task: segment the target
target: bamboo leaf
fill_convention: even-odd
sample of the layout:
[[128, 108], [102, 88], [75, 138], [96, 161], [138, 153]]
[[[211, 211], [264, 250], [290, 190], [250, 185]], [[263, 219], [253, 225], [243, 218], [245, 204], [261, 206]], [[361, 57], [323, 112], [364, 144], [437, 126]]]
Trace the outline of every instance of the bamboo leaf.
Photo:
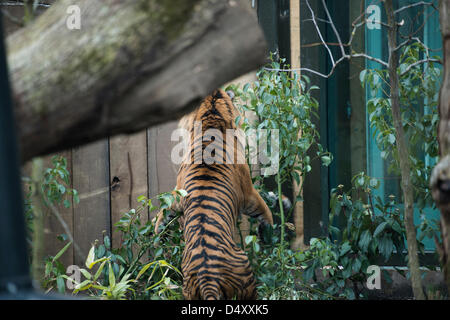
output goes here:
[[91, 269], [92, 266], [91, 266], [94, 261], [95, 257], [95, 246], [92, 246], [88, 254], [88, 256], [86, 260], [85, 264], [88, 269]]
[[52, 262], [54, 262], [60, 258], [63, 253], [67, 250], [72, 243], [73, 242], [70, 242], [68, 243], [56, 254], [52, 260]]

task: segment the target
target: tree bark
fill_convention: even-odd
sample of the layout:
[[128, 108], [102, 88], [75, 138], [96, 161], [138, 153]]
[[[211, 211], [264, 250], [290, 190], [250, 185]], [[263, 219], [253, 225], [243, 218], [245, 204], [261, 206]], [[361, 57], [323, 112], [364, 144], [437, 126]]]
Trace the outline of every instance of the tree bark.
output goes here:
[[439, 110], [440, 120], [438, 126], [438, 140], [439, 144], [440, 160], [433, 170], [430, 181], [433, 199], [441, 212], [441, 227], [442, 245], [436, 241], [436, 245], [439, 251], [445, 279], [448, 288], [450, 293], [450, 67], [449, 63], [450, 59], [450, 0], [440, 0], [440, 21], [443, 44], [444, 72], [443, 82], [441, 87], [439, 101]]
[[[240, 75], [260, 67], [266, 60], [266, 44], [255, 13], [247, 0], [132, 0], [126, 1], [104, 0], [60, 0], [31, 24], [8, 37], [7, 41], [9, 65], [15, 105], [15, 111], [23, 162], [35, 156], [51, 153], [120, 133], [132, 133], [157, 124], [180, 117], [194, 107], [203, 98], [216, 88]], [[66, 23], [70, 15], [66, 10], [71, 4], [80, 7], [81, 30], [70, 30]]]
[[389, 27], [388, 34], [389, 62], [390, 99], [396, 139], [401, 175], [401, 186], [403, 194], [404, 208], [404, 218], [408, 250], [408, 264], [411, 277], [411, 283], [415, 299], [424, 300], [425, 298], [424, 292], [422, 287], [415, 225], [414, 224], [414, 197], [413, 188], [410, 177], [411, 167], [410, 169], [409, 154], [405, 134], [403, 128], [402, 117], [400, 108], [399, 87], [399, 76], [397, 71], [399, 64], [399, 58], [396, 50], [397, 44], [397, 33], [398, 27], [393, 8], [392, 0], [385, 0], [385, 6]]

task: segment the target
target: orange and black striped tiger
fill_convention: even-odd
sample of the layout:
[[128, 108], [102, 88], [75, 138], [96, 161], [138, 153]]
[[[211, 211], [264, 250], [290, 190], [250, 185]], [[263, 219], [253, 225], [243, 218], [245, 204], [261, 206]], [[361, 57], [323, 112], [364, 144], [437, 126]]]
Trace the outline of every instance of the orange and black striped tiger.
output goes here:
[[[185, 189], [188, 195], [170, 209], [183, 212], [182, 223], [184, 229], [185, 247], [182, 260], [183, 284], [183, 294], [186, 299], [256, 299], [257, 295], [255, 279], [247, 256], [234, 242], [233, 235], [238, 214], [242, 213], [257, 218], [263, 223], [273, 225], [272, 213], [252, 184], [249, 168], [245, 161], [240, 164], [230, 164], [225, 162], [230, 150], [226, 150], [226, 129], [236, 129], [235, 120], [239, 113], [228, 94], [222, 90], [216, 90], [213, 94], [205, 98], [199, 107], [180, 121], [180, 125], [192, 133], [189, 147], [192, 152], [182, 163], [178, 172], [176, 189]], [[224, 153], [219, 155], [224, 164], [212, 163], [203, 159], [195, 164], [193, 159], [206, 149], [209, 144], [222, 142], [217, 140], [207, 141], [201, 138], [207, 129], [215, 129], [222, 132]], [[234, 155], [240, 155], [244, 152], [242, 144], [234, 142]], [[157, 232], [164, 217], [160, 211], [155, 228]], [[194, 127], [196, 123], [201, 123], [201, 128], [196, 137]], [[218, 154], [212, 154], [216, 159]]]

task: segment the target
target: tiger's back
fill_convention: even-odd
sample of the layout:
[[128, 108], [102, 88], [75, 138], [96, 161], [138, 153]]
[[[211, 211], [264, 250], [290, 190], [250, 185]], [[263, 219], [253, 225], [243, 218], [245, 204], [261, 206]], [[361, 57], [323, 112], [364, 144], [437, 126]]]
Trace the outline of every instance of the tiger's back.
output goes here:
[[[222, 90], [216, 90], [212, 95], [207, 97], [196, 110], [182, 119], [181, 124], [191, 135], [189, 148], [191, 152], [187, 154], [180, 168], [177, 179], [177, 189], [187, 190], [187, 195], [181, 202], [179, 209], [183, 212], [185, 245], [182, 262], [183, 281], [183, 294], [186, 299], [256, 299], [256, 283], [247, 255], [234, 243], [233, 236], [238, 214], [243, 213], [259, 219], [265, 223], [272, 224], [272, 216], [269, 209], [252, 185], [249, 169], [247, 163], [230, 163], [230, 159], [236, 162], [245, 150], [239, 140], [234, 136], [231, 148], [227, 143], [226, 129], [236, 129], [235, 119], [239, 114], [227, 93]], [[220, 137], [205, 139], [208, 130], [214, 130], [221, 133]], [[208, 149], [212, 152], [205, 154]]]

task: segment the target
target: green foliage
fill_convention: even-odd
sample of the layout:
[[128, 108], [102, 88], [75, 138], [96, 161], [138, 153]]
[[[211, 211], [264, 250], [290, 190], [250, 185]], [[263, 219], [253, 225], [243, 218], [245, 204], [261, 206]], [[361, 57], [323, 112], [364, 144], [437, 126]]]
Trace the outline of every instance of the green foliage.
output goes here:
[[[182, 275], [180, 271], [182, 253], [184, 247], [183, 234], [178, 221], [179, 215], [168, 215], [170, 219], [158, 235], [154, 233], [154, 220], [145, 219], [149, 213], [158, 210], [163, 210], [166, 214], [173, 202], [181, 200], [187, 193], [183, 190], [175, 190], [171, 192], [163, 193], [152, 199], [142, 196], [138, 197], [140, 206], [125, 213], [116, 224], [116, 232], [120, 232], [122, 241], [118, 248], [112, 248], [110, 237], [105, 232], [102, 243], [97, 242], [91, 249], [86, 259], [85, 268], [79, 269], [83, 277], [82, 281], [74, 283], [75, 287], [72, 293], [77, 294], [83, 293], [95, 298], [108, 299], [182, 299], [181, 293]], [[53, 268], [47, 284], [48, 291], [54, 289], [50, 282], [58, 280], [58, 291], [65, 292], [65, 284], [58, 279], [64, 279], [74, 282], [73, 278], [67, 276], [64, 269], [58, 260], [60, 253], [51, 260]], [[152, 203], [155, 199], [159, 200], [160, 205], [156, 206]]]
[[[32, 247], [33, 244], [31, 240], [34, 231], [35, 207], [32, 200], [34, 194], [46, 208], [53, 206], [64, 205], [64, 207], [69, 208], [72, 203], [76, 204], [80, 202], [77, 190], [70, 187], [70, 173], [67, 167], [67, 160], [62, 156], [57, 155], [52, 157], [51, 162], [52, 166], [44, 170], [41, 181], [34, 181], [29, 177], [22, 177], [22, 181], [24, 186], [25, 191], [24, 204], [25, 218], [27, 230], [27, 238]], [[64, 242], [67, 238], [67, 234], [63, 234], [59, 238]]]
[[[252, 130], [278, 130], [279, 165], [275, 180], [276, 190], [271, 190], [265, 185], [269, 177], [257, 177], [253, 180], [260, 183], [261, 194], [271, 208], [274, 216], [274, 227], [263, 230], [264, 243], [260, 243], [255, 229], [256, 222], [251, 219], [252, 231], [245, 239], [245, 243], [241, 244], [247, 253], [260, 286], [258, 291], [261, 299], [290, 299], [311, 298], [310, 290], [304, 290], [299, 285], [298, 280], [302, 270], [297, 263], [294, 252], [289, 249], [289, 239], [287, 230], [292, 225], [287, 222], [297, 201], [303, 201], [302, 196], [303, 182], [308, 172], [312, 171], [312, 161], [316, 158], [321, 159], [322, 164], [328, 166], [332, 160], [332, 155], [324, 150], [319, 141], [319, 134], [313, 120], [318, 117], [318, 101], [312, 97], [311, 92], [319, 87], [311, 86], [308, 76], [299, 77], [297, 73], [280, 72], [276, 71], [284, 64], [284, 59], [279, 62], [273, 60], [268, 68], [261, 69], [257, 74], [257, 81], [246, 84], [241, 88], [233, 84], [226, 90], [233, 90], [238, 101], [236, 105], [242, 109], [246, 114], [251, 113], [255, 114], [256, 121], [250, 121], [248, 117], [242, 118], [242, 128], [247, 134]], [[289, 212], [284, 212], [281, 196], [281, 185], [287, 185], [293, 188], [294, 180], [298, 187], [298, 193], [294, 198], [294, 204]], [[269, 191], [273, 191], [278, 197], [277, 203], [272, 203], [266, 196]], [[268, 149], [272, 150], [271, 139], [267, 138]], [[260, 142], [261, 137], [258, 133], [256, 143]]]
[[[429, 183], [431, 171], [435, 164], [438, 154], [437, 126], [439, 119], [437, 105], [442, 73], [440, 69], [432, 62], [421, 64], [415, 64], [429, 54], [427, 50], [420, 41], [402, 48], [400, 55], [400, 64], [398, 69], [399, 79], [399, 94], [403, 127], [408, 143], [409, 162], [411, 169], [411, 179], [415, 195], [415, 206], [422, 212], [425, 207], [435, 207], [431, 194]], [[370, 92], [371, 97], [367, 102], [367, 108], [370, 122], [376, 142], [381, 151], [382, 158], [389, 161], [388, 171], [392, 173], [400, 174], [398, 151], [392, 117], [392, 113], [388, 90], [389, 76], [387, 70], [363, 70], [360, 75], [361, 84]], [[430, 237], [438, 232], [436, 223], [426, 220], [426, 216], [422, 214], [422, 227]]]
[[70, 173], [67, 168], [67, 161], [64, 157], [60, 156], [54, 156], [51, 160], [53, 167], [51, 168], [47, 168], [44, 172], [44, 179], [41, 184], [42, 192], [45, 196], [47, 201], [51, 203], [56, 204], [63, 203], [64, 207], [69, 208], [71, 203], [67, 196], [73, 197], [74, 204], [79, 202], [78, 192], [74, 189], [70, 188]]
[[[319, 134], [312, 118], [318, 118], [318, 101], [312, 97], [311, 92], [318, 89], [317, 85], [311, 87], [309, 78], [304, 75], [300, 78], [297, 73], [293, 73], [272, 71], [267, 68], [263, 68], [257, 74], [258, 80], [252, 83], [245, 84], [242, 89], [235, 85], [231, 85], [228, 89], [234, 91], [235, 95], [241, 101], [235, 104], [245, 112], [255, 113], [257, 121], [252, 121], [245, 117], [242, 121], [242, 129], [247, 132], [252, 129], [279, 130], [279, 171], [281, 182], [296, 180], [299, 185], [306, 174], [311, 171], [311, 165], [312, 159], [308, 153], [315, 146], [317, 150], [314, 156], [321, 157], [324, 164], [328, 165], [332, 159], [331, 153], [325, 152], [319, 142]], [[270, 66], [273, 69], [279, 69], [284, 60], [280, 62], [272, 62]], [[270, 139], [268, 139], [268, 149], [271, 150]], [[261, 136], [258, 136], [258, 143]]]
[[46, 258], [45, 265], [45, 272], [43, 280], [42, 287], [47, 289], [47, 292], [53, 290], [55, 287], [60, 294], [66, 294], [65, 278], [66, 280], [66, 270], [63, 264], [59, 260], [63, 253], [67, 251], [67, 249], [73, 244], [69, 241], [55, 256], [51, 256]]
[[[380, 185], [379, 181], [362, 173], [356, 174], [348, 191], [341, 185], [331, 191], [329, 221], [323, 223], [324, 237], [312, 238], [308, 249], [294, 251], [289, 248], [289, 212], [284, 212], [281, 200], [281, 185], [292, 187], [294, 180], [299, 186], [299, 193], [293, 201], [301, 201], [302, 184], [308, 172], [312, 171], [312, 161], [317, 157], [325, 167], [334, 159], [319, 143], [319, 134], [312, 120], [317, 115], [318, 103], [311, 95], [311, 91], [319, 88], [310, 85], [308, 77], [277, 71], [282, 63], [273, 61], [269, 67], [257, 72], [257, 80], [240, 88], [234, 85], [229, 87], [241, 102], [237, 104], [242, 110], [256, 114], [256, 121], [251, 121], [246, 117], [237, 119], [246, 131], [257, 129], [277, 129], [279, 133], [279, 165], [275, 180], [275, 190], [270, 190], [267, 176], [255, 178], [262, 195], [274, 213], [275, 225], [259, 233], [256, 227], [257, 221], [251, 219], [250, 234], [244, 238], [241, 233], [241, 246], [247, 254], [257, 279], [259, 299], [355, 299], [364, 298], [363, 288], [368, 277], [367, 268], [387, 261], [395, 254], [405, 250], [405, 231], [399, 199], [392, 195], [385, 197], [377, 196], [375, 191]], [[180, 270], [184, 242], [177, 215], [169, 210], [171, 204], [187, 194], [184, 190], [176, 190], [158, 195], [159, 207], [155, 206], [152, 200], [143, 196], [139, 197], [140, 207], [125, 213], [115, 227], [122, 233], [122, 242], [119, 248], [112, 248], [110, 238], [105, 235], [102, 243], [94, 246], [88, 258], [87, 268], [83, 272], [85, 279], [77, 285], [75, 292], [83, 292], [93, 296], [108, 299], [181, 299], [182, 276]], [[400, 97], [404, 130], [409, 140], [411, 172], [419, 209], [432, 205], [428, 184], [428, 178], [437, 154], [436, 129], [437, 121], [437, 95], [441, 72], [431, 62], [424, 66], [414, 64], [421, 59], [424, 49], [418, 42], [406, 47], [401, 53], [400, 76]], [[370, 92], [372, 96], [367, 105], [370, 124], [374, 129], [376, 140], [384, 159], [392, 159], [389, 171], [399, 173], [398, 154], [389, 98], [385, 91], [389, 82], [386, 70], [364, 70], [360, 76], [361, 82]], [[47, 261], [48, 274], [46, 274], [49, 286], [61, 290], [61, 280], [66, 278], [55, 256]], [[158, 235], [154, 234], [154, 222], [142, 219], [149, 212], [161, 209], [168, 222]], [[435, 235], [436, 226], [425, 218], [421, 221], [422, 237]], [[268, 191], [274, 191], [279, 201], [274, 203], [267, 197]], [[63, 191], [56, 186], [47, 189]], [[266, 140], [271, 151], [271, 139]]]
[[[368, 277], [367, 270], [368, 266], [375, 265], [385, 262], [396, 252], [404, 251], [405, 236], [403, 222], [400, 212], [396, 207], [395, 197], [390, 197], [389, 201], [385, 202], [379, 197], [373, 195], [373, 190], [378, 189], [379, 181], [360, 173], [353, 178], [353, 187], [345, 193], [342, 185], [332, 191], [330, 203], [331, 209], [325, 238], [311, 238], [309, 249], [302, 251], [295, 251], [279, 245], [279, 238], [274, 232], [268, 242], [262, 243], [254, 234], [246, 237], [245, 242], [245, 248], [259, 283], [259, 294], [261, 299], [349, 299], [364, 298], [362, 289]], [[382, 214], [374, 214], [377, 209]]]
[[[353, 178], [351, 190], [344, 192], [342, 184], [332, 191], [330, 202], [330, 212], [328, 228], [328, 237], [322, 239], [312, 238], [310, 242], [310, 248], [302, 254], [301, 258], [306, 261], [302, 263], [305, 268], [304, 280], [314, 280], [317, 284], [317, 288], [325, 291], [333, 297], [354, 299], [363, 297], [361, 290], [367, 279], [367, 268], [371, 265], [377, 265], [387, 261], [395, 252], [402, 253], [405, 247], [405, 231], [400, 211], [396, 207], [395, 197], [390, 197], [389, 201], [385, 202], [379, 196], [373, 196], [374, 191], [379, 185], [377, 180], [360, 173]], [[321, 270], [323, 279], [317, 282], [317, 275]]]
[[[329, 165], [332, 160], [332, 155], [324, 150], [319, 141], [320, 137], [313, 119], [318, 117], [318, 101], [312, 97], [311, 92], [319, 87], [310, 85], [310, 79], [306, 76], [299, 77], [298, 73], [272, 71], [280, 69], [280, 65], [284, 65], [285, 59], [279, 62], [273, 60], [268, 68], [261, 69], [257, 74], [257, 81], [246, 84], [241, 88], [233, 84], [226, 89], [234, 91], [237, 100], [236, 105], [245, 113], [255, 115], [256, 121], [251, 121], [247, 116], [242, 119], [242, 128], [247, 133], [256, 129], [258, 146], [262, 138], [257, 130], [267, 130], [273, 134], [271, 130], [278, 130], [278, 141], [276, 141], [279, 152], [277, 159], [279, 163], [276, 179], [277, 189], [273, 192], [279, 195], [280, 203], [278, 212], [281, 221], [279, 225], [281, 245], [285, 240], [285, 222], [292, 212], [284, 212], [281, 202], [281, 186], [286, 184], [292, 187], [294, 180], [298, 186], [298, 194], [293, 198], [293, 209], [297, 201], [303, 201], [302, 196], [303, 182], [308, 172], [312, 171], [312, 161], [316, 158], [320, 158], [323, 165]], [[254, 182], [264, 185], [266, 177], [258, 176], [254, 178]], [[267, 138], [267, 150], [272, 150], [271, 139]], [[249, 162], [250, 169], [253, 164]], [[236, 118], [237, 123], [241, 120]], [[288, 64], [283, 66], [289, 68]]]
[[45, 169], [44, 172], [42, 181], [32, 181], [32, 179], [28, 177], [23, 177], [22, 180], [26, 189], [24, 205], [25, 203], [25, 213], [28, 224], [29, 230], [32, 230], [33, 210], [33, 204], [31, 200], [31, 197], [36, 188], [39, 188], [40, 194], [43, 195], [42, 202], [47, 206], [50, 204], [57, 205], [62, 203], [68, 209], [71, 205], [71, 199], [75, 204], [79, 203], [79, 198], [77, 190], [70, 188], [70, 173], [67, 167], [67, 160], [62, 156], [57, 155], [51, 158], [51, 162], [53, 166]]

